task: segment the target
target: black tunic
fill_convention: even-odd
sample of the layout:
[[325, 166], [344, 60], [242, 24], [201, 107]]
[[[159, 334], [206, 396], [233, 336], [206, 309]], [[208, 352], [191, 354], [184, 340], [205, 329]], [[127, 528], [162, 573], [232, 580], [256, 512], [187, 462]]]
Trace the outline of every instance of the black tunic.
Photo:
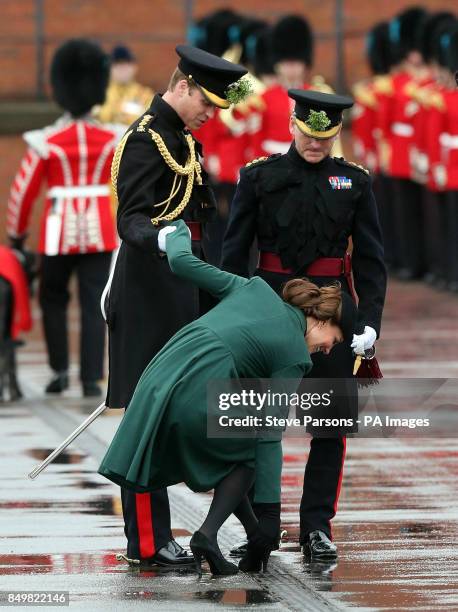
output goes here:
[[[197, 288], [173, 275], [165, 258], [160, 255], [157, 242], [159, 228], [153, 225], [150, 220], [164, 211], [164, 206], [154, 207], [169, 196], [175, 174], [164, 161], [148, 130], [153, 129], [160, 134], [172, 156], [180, 165], [184, 165], [189, 154], [184, 123], [172, 107], [156, 94], [151, 106], [129, 129], [133, 130], [128, 139], [121, 158], [117, 183], [118, 200], [117, 227], [122, 242], [115, 269], [108, 304], [109, 348], [110, 363], [107, 405], [111, 407], [125, 407], [129, 402], [139, 378], [151, 359], [178, 330], [201, 314], [200, 296]], [[203, 172], [204, 186], [194, 185], [191, 198], [180, 217], [188, 221], [206, 221], [214, 215], [215, 201]], [[181, 202], [186, 182], [185, 176], [180, 190], [166, 212], [171, 212]], [[193, 242], [194, 254], [202, 256], [200, 242]], [[196, 142], [196, 152], [200, 152], [200, 145]], [[145, 115], [150, 115], [152, 119], [144, 120]]]
[[[365, 325], [371, 326], [379, 333], [386, 289], [386, 272], [381, 234], [371, 180], [366, 171], [340, 158], [328, 157], [318, 163], [307, 163], [297, 152], [293, 143], [287, 154], [273, 156], [242, 169], [240, 179], [231, 209], [229, 225], [224, 239], [222, 265], [223, 269], [244, 276], [248, 275], [249, 250], [256, 236], [259, 250], [278, 254], [284, 267], [294, 269], [293, 277], [302, 275], [309, 264], [322, 257], [345, 257], [350, 236], [353, 243], [353, 272], [356, 292], [359, 298], [357, 331], [361, 334]], [[289, 278], [285, 275], [258, 271], [276, 289]], [[334, 279], [327, 277], [321, 279], [313, 278], [319, 284], [329, 284]], [[338, 277], [341, 282], [346, 287], [345, 277]]]
[[[349, 237], [353, 242], [353, 272], [355, 288], [359, 301], [355, 333], [362, 333], [365, 325], [372, 326], [379, 335], [386, 288], [386, 274], [381, 233], [370, 178], [366, 171], [340, 158], [328, 157], [318, 163], [307, 163], [297, 152], [293, 142], [286, 155], [275, 155], [243, 168], [231, 208], [231, 214], [223, 246], [222, 269], [248, 277], [249, 252], [255, 237], [260, 251], [276, 253], [281, 259], [282, 265], [293, 270], [291, 274], [273, 273], [258, 269], [255, 273], [262, 277], [279, 294], [284, 283], [291, 278], [304, 276], [306, 268], [317, 259], [324, 257], [342, 258], [347, 253]], [[339, 401], [331, 406], [327, 416], [343, 418], [356, 417], [357, 393], [353, 373], [354, 357], [349, 343], [342, 343], [334, 347], [329, 357], [320, 353], [312, 355], [313, 367], [308, 377], [319, 378], [345, 379], [339, 385]], [[311, 281], [321, 286], [339, 280], [344, 290], [350, 291], [345, 277], [313, 277], [308, 275]], [[349, 432], [357, 430], [355, 426], [344, 429]], [[320, 430], [312, 429], [313, 435], [320, 435]], [[343, 433], [343, 429], [338, 427], [338, 433]], [[323, 435], [330, 434], [329, 428]]]

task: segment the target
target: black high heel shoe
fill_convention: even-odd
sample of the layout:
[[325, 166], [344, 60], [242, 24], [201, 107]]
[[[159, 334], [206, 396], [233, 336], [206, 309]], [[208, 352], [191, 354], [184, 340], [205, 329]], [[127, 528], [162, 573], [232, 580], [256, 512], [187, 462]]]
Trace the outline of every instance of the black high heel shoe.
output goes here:
[[200, 531], [196, 531], [193, 535], [190, 542], [190, 547], [194, 557], [197, 571], [200, 577], [202, 574], [201, 564], [204, 559], [208, 562], [212, 575], [232, 575], [238, 573], [238, 569], [236, 565], [226, 560], [219, 549], [217, 544], [212, 542]]

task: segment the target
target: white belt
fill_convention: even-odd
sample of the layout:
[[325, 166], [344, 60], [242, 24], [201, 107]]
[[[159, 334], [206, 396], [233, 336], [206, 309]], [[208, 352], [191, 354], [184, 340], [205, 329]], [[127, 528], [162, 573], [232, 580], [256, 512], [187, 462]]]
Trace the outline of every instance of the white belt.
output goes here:
[[267, 153], [272, 154], [278, 153], [285, 154], [287, 153], [291, 145], [291, 141], [286, 142], [282, 141], [277, 141], [268, 139], [262, 142], [262, 147]]
[[458, 135], [452, 135], [448, 133], [442, 133], [439, 138], [440, 144], [444, 147], [448, 148], [449, 149], [457, 149], [458, 147]]
[[48, 190], [47, 197], [52, 199], [56, 198], [59, 199], [85, 197], [89, 197], [106, 196], [110, 195], [110, 187], [106, 184], [104, 185], [94, 185], [72, 186], [55, 186]]
[[398, 135], [396, 136], [408, 137], [413, 136], [414, 132], [414, 129], [412, 125], [405, 123], [399, 122], [395, 122], [392, 126], [391, 130], [393, 134]]

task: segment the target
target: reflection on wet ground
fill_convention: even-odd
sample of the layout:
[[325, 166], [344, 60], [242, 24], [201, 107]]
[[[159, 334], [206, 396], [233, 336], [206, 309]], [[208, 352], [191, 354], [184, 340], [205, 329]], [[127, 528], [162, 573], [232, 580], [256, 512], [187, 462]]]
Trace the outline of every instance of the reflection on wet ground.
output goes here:
[[[456, 440], [377, 440], [377, 447], [369, 440], [354, 439], [349, 441], [345, 475], [338, 516], [333, 529], [334, 538], [339, 547], [339, 559], [337, 564], [322, 567], [299, 561], [297, 551], [297, 506], [299, 502], [303, 467], [292, 462], [285, 463], [283, 521], [288, 533], [280, 555], [284, 555], [295, 574], [305, 573], [317, 590], [332, 592], [332, 597], [350, 605], [375, 610], [458, 610], [458, 518], [456, 462], [453, 458], [457, 448]], [[288, 454], [302, 451], [299, 441], [288, 440]]]
[[[317, 602], [316, 610], [354, 607], [373, 610], [458, 610], [456, 542], [458, 538], [456, 499], [456, 446], [454, 441], [379, 440], [376, 447], [372, 440], [349, 440], [344, 486], [338, 516], [334, 526], [334, 537], [339, 547], [339, 560], [335, 563], [312, 563], [304, 561], [298, 543], [298, 510], [307, 445], [295, 438], [285, 441], [283, 524], [288, 531], [281, 549], [271, 557], [282, 562], [282, 576], [289, 576], [294, 589], [303, 584], [305, 596], [325, 597], [328, 608]], [[25, 574], [30, 590], [52, 584], [52, 589], [70, 588], [75, 605], [97, 604], [102, 592], [104, 601], [177, 607], [196, 608], [217, 606], [234, 607], [251, 605], [274, 610], [287, 609], [272, 588], [273, 571], [258, 581], [244, 574], [214, 580], [207, 571], [200, 581], [192, 568], [181, 572], [152, 568], [148, 570], [132, 569], [116, 560], [116, 553], [124, 551], [120, 503], [117, 488], [96, 475], [93, 459], [72, 448], [33, 483], [27, 482], [25, 477], [32, 465], [43, 459], [60, 440], [56, 434], [34, 421], [35, 417], [30, 414], [30, 437], [8, 436], [2, 448], [3, 459], [0, 469], [4, 487], [0, 491], [0, 514], [4, 537], [0, 553], [0, 573], [8, 588], [20, 588]], [[187, 544], [194, 528], [183, 522], [177, 524], [174, 535], [180, 543]], [[8, 435], [24, 431], [24, 421], [5, 420]], [[202, 496], [202, 505], [208, 505], [209, 496]]]
[[[54, 461], [53, 463], [58, 464], [66, 464], [81, 463], [84, 458], [83, 454], [79, 452], [71, 452], [67, 450], [61, 453]], [[44, 460], [54, 449], [50, 448], [33, 448], [31, 449], [27, 449], [27, 454], [40, 462]]]
[[[0, 448], [0, 519], [2, 538], [0, 542], [0, 577], [2, 590], [41, 589], [70, 590], [71, 610], [129, 610], [141, 605], [166, 610], [238, 609], [249, 606], [264, 610], [310, 610], [314, 612], [357, 609], [366, 612], [458, 612], [458, 510], [457, 506], [458, 446], [457, 439], [349, 439], [342, 492], [333, 532], [340, 553], [337, 563], [311, 563], [304, 560], [298, 545], [298, 510], [309, 441], [291, 438], [285, 441], [283, 485], [283, 526], [288, 532], [280, 551], [273, 554], [266, 576], [240, 575], [213, 579], [206, 568], [200, 581], [192, 568], [182, 572], [159, 569], [137, 570], [117, 561], [116, 554], [126, 552], [118, 489], [96, 474], [97, 461], [73, 445], [33, 483], [25, 477], [64, 437], [37, 416], [30, 401], [19, 405], [0, 405], [2, 440]], [[416, 288], [394, 296], [401, 309], [388, 311], [384, 328], [385, 345], [381, 342], [380, 353], [385, 375], [429, 375], [441, 368], [440, 376], [457, 374], [456, 345], [447, 341], [449, 332], [457, 336], [456, 299], [434, 298], [431, 292], [422, 288], [420, 300]], [[197, 496], [180, 487], [172, 489], [171, 496], [178, 496], [183, 512], [173, 512], [175, 538], [186, 546], [202, 510], [209, 506], [209, 496]], [[95, 408], [94, 402], [81, 401], [79, 385], [62, 398], [46, 400], [53, 411], [71, 411], [80, 422]], [[90, 427], [93, 434], [106, 443], [110, 440], [120, 418], [119, 410], [108, 411]], [[34, 381], [37, 398], [48, 378], [48, 370], [24, 359], [20, 368], [29, 382]], [[232, 520], [224, 538], [222, 548], [241, 539], [241, 529]], [[432, 333], [438, 337], [441, 364], [431, 360]], [[435, 313], [417, 312], [419, 304]], [[295, 606], [289, 594], [299, 591]]]

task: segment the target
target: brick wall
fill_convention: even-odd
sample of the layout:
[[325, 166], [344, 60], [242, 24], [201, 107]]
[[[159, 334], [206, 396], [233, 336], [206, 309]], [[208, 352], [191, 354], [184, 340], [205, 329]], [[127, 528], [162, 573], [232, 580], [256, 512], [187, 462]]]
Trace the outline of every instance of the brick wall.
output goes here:
[[[334, 26], [335, 0], [138, 0], [128, 3], [117, 0], [42, 0], [43, 10], [42, 34], [43, 38], [43, 58], [46, 82], [49, 61], [56, 46], [69, 36], [88, 36], [96, 39], [108, 50], [116, 43], [122, 42], [130, 46], [138, 57], [140, 68], [139, 79], [161, 91], [175, 65], [174, 45], [185, 40], [186, 7], [192, 6], [193, 16], [198, 17], [218, 8], [228, 7], [271, 21], [288, 12], [297, 12], [307, 16], [316, 33], [315, 71], [323, 74], [331, 84], [335, 83], [335, 59]], [[2, 0], [0, 26], [0, 99], [34, 99], [37, 94], [38, 73], [36, 5], [38, 0]], [[364, 34], [375, 21], [389, 18], [402, 9], [412, 4], [412, 0], [365, 0], [344, 0], [345, 64], [346, 81], [350, 84], [366, 75], [364, 52]], [[431, 10], [456, 10], [456, 0], [426, 0], [418, 3]]]

